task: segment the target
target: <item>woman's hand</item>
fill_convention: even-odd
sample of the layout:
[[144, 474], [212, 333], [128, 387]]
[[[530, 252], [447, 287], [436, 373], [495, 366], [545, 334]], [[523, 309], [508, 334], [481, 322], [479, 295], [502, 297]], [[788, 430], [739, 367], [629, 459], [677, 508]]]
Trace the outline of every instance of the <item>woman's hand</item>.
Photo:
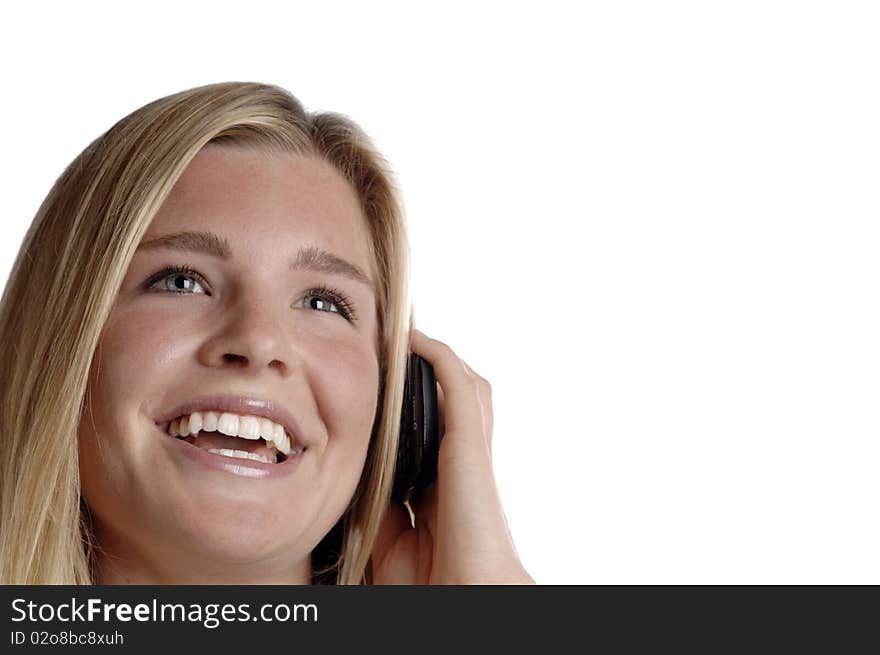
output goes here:
[[413, 329], [410, 349], [432, 364], [438, 384], [438, 407], [442, 437], [440, 447], [436, 482], [423, 491], [414, 508], [415, 528], [411, 527], [410, 519], [403, 505], [392, 501], [388, 509], [372, 553], [373, 569], [373, 584], [536, 584], [520, 562], [505, 519], [492, 468], [491, 447], [493, 418], [490, 383], [478, 375], [445, 344]]

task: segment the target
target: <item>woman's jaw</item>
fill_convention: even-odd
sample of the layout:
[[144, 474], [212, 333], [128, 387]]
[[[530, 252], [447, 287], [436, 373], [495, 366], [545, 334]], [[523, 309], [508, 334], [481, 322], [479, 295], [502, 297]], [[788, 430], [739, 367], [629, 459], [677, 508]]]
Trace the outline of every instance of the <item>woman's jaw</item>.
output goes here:
[[175, 544], [152, 542], [142, 546], [98, 521], [94, 521], [93, 528], [99, 551], [93, 558], [93, 583], [100, 585], [238, 585], [262, 584], [305, 585], [311, 584], [311, 552], [298, 558], [282, 557], [266, 557], [232, 562], [224, 556], [214, 557], [204, 553], [181, 549]]

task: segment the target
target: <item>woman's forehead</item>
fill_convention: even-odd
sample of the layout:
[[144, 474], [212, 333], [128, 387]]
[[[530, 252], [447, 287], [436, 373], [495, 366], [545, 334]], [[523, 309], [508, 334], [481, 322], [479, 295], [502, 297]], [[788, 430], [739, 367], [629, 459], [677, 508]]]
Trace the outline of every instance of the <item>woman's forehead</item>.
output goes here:
[[192, 160], [155, 216], [141, 244], [181, 232], [212, 234], [229, 244], [233, 254], [249, 245], [255, 248], [289, 249], [311, 246], [330, 252], [360, 268], [369, 271], [371, 256], [366, 222], [355, 189], [331, 165], [319, 159], [291, 154], [285, 155], [214, 146], [203, 150]]

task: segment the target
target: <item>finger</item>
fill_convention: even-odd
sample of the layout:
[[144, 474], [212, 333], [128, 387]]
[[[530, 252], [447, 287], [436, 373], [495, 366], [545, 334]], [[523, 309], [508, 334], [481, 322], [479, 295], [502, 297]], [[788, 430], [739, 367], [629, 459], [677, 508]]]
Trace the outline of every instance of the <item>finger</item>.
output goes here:
[[[485, 436], [488, 449], [491, 457], [492, 446], [493, 414], [491, 406], [486, 407], [482, 406], [483, 411], [482, 415], [483, 423], [483, 433]], [[445, 432], [444, 418], [445, 408], [445, 395], [443, 390], [438, 383], [437, 388], [438, 413], [440, 428], [441, 437]]]
[[[480, 376], [463, 360], [461, 360], [462, 364], [470, 376], [478, 382], [476, 392], [480, 403], [481, 421], [483, 433], [490, 456], [492, 452], [493, 420], [493, 412], [491, 398], [492, 391], [490, 383], [484, 378]], [[438, 385], [437, 395], [438, 397], [438, 412], [441, 418], [441, 426], [443, 423], [442, 419], [444, 411], [443, 389]], [[443, 434], [443, 426], [440, 433]]]
[[491, 455], [493, 428], [492, 393], [492, 388], [490, 382], [475, 372], [466, 361], [461, 360], [466, 371], [478, 382], [477, 391], [481, 405], [481, 411], [483, 428], [483, 432], [486, 438], [487, 444]]
[[414, 329], [411, 334], [411, 347], [413, 351], [427, 360], [432, 366], [438, 383], [442, 388], [445, 401], [444, 413], [445, 431], [444, 440], [441, 444], [441, 451], [448, 437], [462, 441], [461, 446], [451, 444], [446, 448], [453, 449], [480, 446], [488, 450], [488, 444], [485, 435], [475, 436], [475, 432], [484, 433], [485, 411], [483, 407], [484, 401], [481, 397], [478, 377], [472, 374], [464, 363], [447, 344], [431, 338]]
[[491, 397], [491, 388], [486, 380], [478, 376], [476, 376], [479, 381], [476, 391], [480, 408], [481, 416], [482, 431], [491, 457], [493, 421], [493, 415]]
[[446, 402], [445, 399], [445, 393], [439, 383], [436, 385], [437, 389], [437, 408], [438, 414], [440, 435], [445, 434], [445, 423], [444, 419]]

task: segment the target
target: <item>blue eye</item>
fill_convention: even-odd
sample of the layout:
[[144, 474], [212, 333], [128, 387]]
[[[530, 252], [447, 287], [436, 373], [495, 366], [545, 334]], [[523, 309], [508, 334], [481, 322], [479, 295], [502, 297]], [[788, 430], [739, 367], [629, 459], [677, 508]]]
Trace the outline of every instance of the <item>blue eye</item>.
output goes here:
[[[194, 292], [193, 288], [194, 284], [202, 288], [202, 293], [207, 284], [203, 276], [190, 265], [170, 266], [158, 272], [149, 279], [145, 285], [146, 289], [187, 295]], [[354, 307], [348, 298], [339, 290], [323, 285], [319, 288], [311, 289], [304, 295], [303, 299], [314, 298], [337, 307], [337, 310], [318, 308], [311, 303], [307, 306], [324, 313], [338, 313], [351, 323], [357, 319]], [[168, 286], [167, 280], [173, 280], [172, 286]], [[157, 283], [163, 283], [164, 287], [160, 286], [156, 288]]]
[[338, 291], [334, 289], [323, 286], [320, 288], [311, 290], [306, 294], [304, 298], [315, 298], [326, 303], [328, 300], [334, 305], [340, 309], [333, 313], [339, 313], [348, 320], [354, 320], [354, 311], [349, 301]]
[[205, 284], [204, 278], [195, 270], [188, 265], [168, 267], [152, 276], [145, 286], [152, 289], [157, 282], [165, 282], [170, 279], [174, 281], [174, 288], [167, 287], [159, 290], [175, 293], [189, 293], [192, 289], [192, 285], [187, 286], [184, 284], [188, 278], [195, 281], [200, 286]]

